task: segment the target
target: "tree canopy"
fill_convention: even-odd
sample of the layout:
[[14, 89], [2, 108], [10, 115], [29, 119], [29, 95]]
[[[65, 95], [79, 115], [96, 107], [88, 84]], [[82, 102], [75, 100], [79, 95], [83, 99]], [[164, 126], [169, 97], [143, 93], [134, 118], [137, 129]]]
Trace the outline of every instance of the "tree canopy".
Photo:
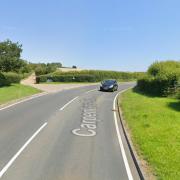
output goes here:
[[13, 43], [12, 41], [8, 40], [7, 40], [3, 42], [0, 42], [0, 71], [5, 72], [13, 71], [17, 72], [23, 67], [27, 64], [24, 60], [20, 59], [20, 58], [22, 51], [22, 45], [17, 42], [18, 43]]

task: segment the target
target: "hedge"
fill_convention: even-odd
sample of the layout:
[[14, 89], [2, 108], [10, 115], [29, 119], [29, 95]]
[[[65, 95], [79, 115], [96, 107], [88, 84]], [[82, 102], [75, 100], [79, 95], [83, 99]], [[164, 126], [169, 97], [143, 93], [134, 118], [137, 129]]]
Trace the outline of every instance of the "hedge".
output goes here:
[[163, 96], [167, 96], [173, 94], [173, 95], [177, 94], [177, 97], [179, 93], [180, 83], [179, 84], [180, 78], [180, 62], [172, 61], [166, 61], [164, 62], [156, 62], [154, 63], [149, 67], [147, 75], [142, 78], [139, 79], [137, 83], [137, 86], [140, 90], [151, 94]]
[[14, 83], [20, 83], [20, 82], [23, 77], [22, 75], [16, 73], [10, 72], [6, 73], [3, 73], [3, 75], [4, 75], [6, 79], [9, 84]]
[[167, 96], [167, 95], [175, 93], [176, 89], [175, 82], [174, 80], [164, 79], [155, 78], [149, 77], [151, 78], [146, 78], [140, 79], [138, 80], [137, 85], [139, 89], [144, 91], [148, 93], [162, 96]]
[[5, 75], [0, 72], [0, 87], [4, 86], [9, 85], [9, 84], [5, 76], [3, 76]]
[[37, 76], [36, 81], [37, 83], [41, 82], [45, 82], [49, 80], [56, 82], [97, 82], [101, 81], [105, 79], [114, 79], [126, 81], [135, 80], [140, 77], [144, 76], [145, 73], [141, 72], [133, 72], [135, 73], [127, 72], [110, 71], [94, 70], [75, 71], [65, 72], [63, 72], [58, 70], [58, 71], [55, 72], [50, 74]]
[[19, 83], [23, 77], [23, 75], [11, 72], [5, 73], [3, 72], [2, 74], [0, 71], [0, 85], [1, 87], [4, 86], [10, 85], [12, 83]]
[[86, 74], [90, 75], [94, 75], [96, 77], [96, 81], [100, 81], [106, 79], [106, 78], [113, 79], [136, 79], [140, 77], [145, 74], [142, 72], [125, 72], [113, 71], [97, 70], [86, 70], [82, 71], [75, 71], [65, 72], [57, 71], [51, 74], [56, 75], [88, 75]]
[[49, 81], [58, 82], [95, 82], [95, 77], [91, 75], [74, 75], [76, 76], [70, 75], [40, 75], [42, 76], [37, 76], [36, 79], [36, 83], [45, 82], [47, 82], [49, 79]]

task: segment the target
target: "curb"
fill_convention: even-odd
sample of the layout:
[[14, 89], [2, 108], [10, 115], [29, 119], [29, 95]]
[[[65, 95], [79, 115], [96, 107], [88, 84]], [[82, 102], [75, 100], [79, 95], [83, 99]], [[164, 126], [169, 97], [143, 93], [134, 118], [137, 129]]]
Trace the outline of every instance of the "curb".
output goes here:
[[119, 106], [119, 101], [117, 97], [117, 101], [116, 103], [118, 104], [116, 104], [118, 108], [118, 113], [120, 121], [123, 131], [123, 133], [125, 137], [128, 147], [130, 151], [130, 153], [134, 162], [135, 166], [141, 180], [145, 180], [144, 176], [141, 169], [137, 159], [133, 151], [132, 145], [131, 144], [128, 138], [123, 122], [123, 119], [121, 110]]

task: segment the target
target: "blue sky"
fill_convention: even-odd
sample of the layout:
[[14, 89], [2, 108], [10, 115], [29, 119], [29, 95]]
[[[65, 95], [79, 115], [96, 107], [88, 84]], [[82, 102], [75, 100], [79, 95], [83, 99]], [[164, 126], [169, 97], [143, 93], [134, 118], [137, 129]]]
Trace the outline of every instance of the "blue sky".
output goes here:
[[164, 60], [171, 59], [180, 60], [180, 13], [179, 9], [180, 5], [180, 0], [31, 0], [27, 1], [23, 0], [3, 0], [0, 5], [0, 42], [8, 38], [14, 41], [19, 41], [23, 46], [23, 52], [22, 57], [32, 62], [43, 62], [60, 61], [66, 66], [76, 65], [81, 68], [98, 69], [104, 69], [124, 71], [145, 71], [151, 63], [157, 60]]

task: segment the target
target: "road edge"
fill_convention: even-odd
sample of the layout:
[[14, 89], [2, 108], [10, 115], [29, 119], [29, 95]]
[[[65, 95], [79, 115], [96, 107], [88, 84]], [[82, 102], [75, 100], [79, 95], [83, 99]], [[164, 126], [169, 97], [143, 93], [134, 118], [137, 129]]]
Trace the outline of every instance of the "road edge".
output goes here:
[[135, 170], [136, 169], [140, 179], [143, 180], [145, 180], [146, 175], [143, 171], [143, 169], [140, 163], [140, 159], [136, 152], [133, 144], [131, 140], [129, 135], [128, 134], [125, 126], [123, 121], [124, 121], [122, 114], [122, 111], [119, 105], [119, 96], [124, 92], [128, 90], [134, 88], [132, 87], [125, 89], [121, 91], [116, 95], [115, 100], [117, 108], [116, 112], [117, 112], [120, 124], [122, 128], [123, 134], [129, 150], [130, 154], [130, 156], [131, 156], [135, 166]]
[[148, 176], [144, 170], [143, 166], [141, 164], [141, 159], [138, 155], [133, 144], [130, 136], [126, 128], [125, 122], [124, 118], [122, 114], [122, 110], [120, 106], [120, 103], [119, 98], [123, 92], [127, 91], [128, 90], [133, 88], [129, 88], [127, 89], [122, 91], [118, 93], [116, 101], [117, 109], [117, 115], [118, 113], [120, 123], [122, 127], [123, 133], [126, 141], [132, 158], [136, 169], [138, 173], [141, 180], [145, 180]]

